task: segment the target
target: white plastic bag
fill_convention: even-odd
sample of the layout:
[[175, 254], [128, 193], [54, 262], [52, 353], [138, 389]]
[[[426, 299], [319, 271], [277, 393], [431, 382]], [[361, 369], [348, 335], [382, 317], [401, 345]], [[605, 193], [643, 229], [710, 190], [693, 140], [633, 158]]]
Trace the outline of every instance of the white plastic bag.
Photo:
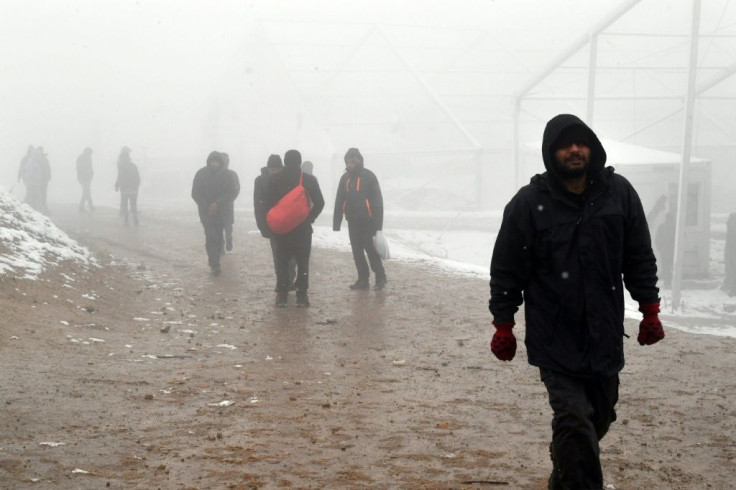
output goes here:
[[390, 259], [390, 253], [388, 244], [386, 239], [383, 233], [379, 229], [376, 233], [373, 238], [373, 245], [379, 256], [384, 260]]

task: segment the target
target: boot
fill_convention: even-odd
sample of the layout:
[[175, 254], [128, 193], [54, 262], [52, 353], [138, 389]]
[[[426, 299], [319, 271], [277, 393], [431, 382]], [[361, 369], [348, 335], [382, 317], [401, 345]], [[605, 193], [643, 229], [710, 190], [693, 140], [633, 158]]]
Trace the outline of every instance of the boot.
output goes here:
[[288, 293], [286, 292], [278, 292], [276, 297], [275, 306], [280, 307], [286, 307], [288, 303]]
[[299, 307], [308, 307], [311, 305], [310, 304], [306, 290], [297, 290], [296, 295], [296, 306]]
[[385, 288], [387, 281], [388, 280], [384, 277], [380, 277], [382, 278], [376, 278], [375, 284], [373, 289], [376, 290], [381, 290]]
[[348, 287], [352, 290], [366, 290], [370, 288], [369, 281], [366, 279], [359, 279]]

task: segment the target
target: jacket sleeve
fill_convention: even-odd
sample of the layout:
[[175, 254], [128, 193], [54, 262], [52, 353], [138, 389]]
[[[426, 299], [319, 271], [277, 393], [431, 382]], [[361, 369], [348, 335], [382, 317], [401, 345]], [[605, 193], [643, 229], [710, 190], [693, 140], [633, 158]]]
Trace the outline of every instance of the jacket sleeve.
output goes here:
[[333, 231], [340, 231], [341, 225], [343, 218], [343, 207], [345, 200], [345, 188], [346, 174], [343, 174], [339, 182], [337, 191], [336, 195], [335, 204], [333, 215]]
[[367, 198], [369, 202], [372, 221], [376, 231], [382, 230], [383, 222], [383, 216], [384, 214], [382, 194], [378, 180], [374, 174], [373, 176], [370, 187], [367, 191]]
[[623, 204], [626, 208], [626, 218], [622, 269], [624, 284], [634, 300], [641, 303], [652, 303], [659, 302], [659, 290], [657, 286], [657, 268], [655, 255], [652, 249], [650, 233], [641, 201], [633, 186], [625, 179], [621, 179], [622, 197]]
[[202, 194], [201, 185], [201, 173], [199, 170], [195, 175], [193, 182], [191, 195], [193, 200], [194, 200], [200, 208], [206, 206], [205, 200]]
[[241, 188], [238, 175], [235, 171], [231, 171], [232, 187], [232, 199], [234, 200], [238, 197], [241, 190]]
[[307, 180], [310, 186], [304, 185], [312, 202], [312, 206], [308, 218], [309, 223], [313, 223], [322, 211], [324, 207], [325, 203], [317, 178], [310, 175], [311, 178]]
[[266, 223], [266, 213], [264, 212], [265, 202], [264, 187], [268, 182], [263, 180], [265, 177], [261, 176], [256, 178], [254, 182], [253, 203], [254, 215], [258, 229], [263, 233], [269, 233], [270, 231]]
[[496, 323], [509, 323], [514, 322], [514, 315], [523, 301], [523, 292], [526, 288], [531, 276], [531, 256], [533, 244], [534, 232], [528, 208], [519, 192], [505, 208], [502, 223], [497, 236], [492, 256], [490, 274], [490, 292], [489, 309]]

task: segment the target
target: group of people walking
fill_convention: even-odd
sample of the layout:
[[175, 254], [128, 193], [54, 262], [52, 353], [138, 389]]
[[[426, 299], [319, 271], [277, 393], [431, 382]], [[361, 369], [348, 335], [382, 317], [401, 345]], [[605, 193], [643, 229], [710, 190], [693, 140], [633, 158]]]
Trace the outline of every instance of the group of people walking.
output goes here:
[[[309, 263], [311, 252], [313, 224], [324, 208], [325, 202], [318, 180], [312, 174], [313, 164], [303, 160], [300, 151], [291, 149], [282, 156], [272, 153], [254, 182], [253, 203], [256, 224], [262, 236], [270, 241], [276, 280], [276, 307], [287, 307], [289, 291], [296, 290], [296, 305], [302, 307], [311, 306], [308, 295], [309, 283]], [[363, 157], [358, 149], [350, 148], [345, 155], [346, 170], [338, 185], [332, 229], [339, 232], [344, 216], [348, 223], [350, 241], [358, 276], [350, 289], [369, 289], [370, 269], [375, 273], [374, 289], [383, 289], [387, 282], [384, 266], [372, 240], [383, 224], [383, 199], [378, 181], [374, 173], [364, 167]], [[211, 271], [215, 276], [221, 273], [221, 258], [223, 251], [232, 249], [233, 204], [240, 190], [238, 175], [228, 168], [228, 155], [214, 150], [208, 156], [205, 166], [195, 174], [192, 189], [192, 198], [197, 204], [200, 218], [205, 234], [205, 246]], [[282, 230], [269, 221], [269, 214], [277, 208], [280, 214], [299, 213], [299, 202], [292, 210], [284, 205], [295, 192], [302, 192], [306, 199], [301, 205], [303, 213], [288, 229]]]
[[[18, 182], [24, 182], [26, 189], [25, 202], [39, 212], [49, 215], [50, 211], [47, 198], [48, 185], [51, 178], [51, 168], [47, 154], [42, 147], [29, 146], [26, 154], [21, 160], [18, 172]], [[130, 157], [131, 150], [127, 146], [122, 148], [117, 160], [117, 177], [114, 185], [115, 191], [120, 192], [120, 214], [123, 218], [125, 226], [129, 225], [129, 217], [131, 217], [134, 225], [139, 225], [137, 206], [137, 200], [140, 183], [140, 176], [137, 166], [132, 161]], [[82, 195], [79, 204], [79, 212], [95, 211], [92, 195], [91, 186], [95, 174], [92, 161], [93, 150], [87, 146], [76, 159], [76, 172], [77, 180], [82, 188]]]

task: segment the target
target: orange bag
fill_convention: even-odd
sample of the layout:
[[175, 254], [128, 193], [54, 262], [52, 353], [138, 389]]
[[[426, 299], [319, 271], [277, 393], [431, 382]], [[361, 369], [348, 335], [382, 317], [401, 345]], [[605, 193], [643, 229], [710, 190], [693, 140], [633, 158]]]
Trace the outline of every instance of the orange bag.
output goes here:
[[283, 235], [290, 232], [307, 219], [310, 211], [310, 201], [307, 192], [303, 185], [303, 172], [300, 176], [299, 184], [280, 199], [267, 213], [267, 223], [272, 232], [277, 235]]

